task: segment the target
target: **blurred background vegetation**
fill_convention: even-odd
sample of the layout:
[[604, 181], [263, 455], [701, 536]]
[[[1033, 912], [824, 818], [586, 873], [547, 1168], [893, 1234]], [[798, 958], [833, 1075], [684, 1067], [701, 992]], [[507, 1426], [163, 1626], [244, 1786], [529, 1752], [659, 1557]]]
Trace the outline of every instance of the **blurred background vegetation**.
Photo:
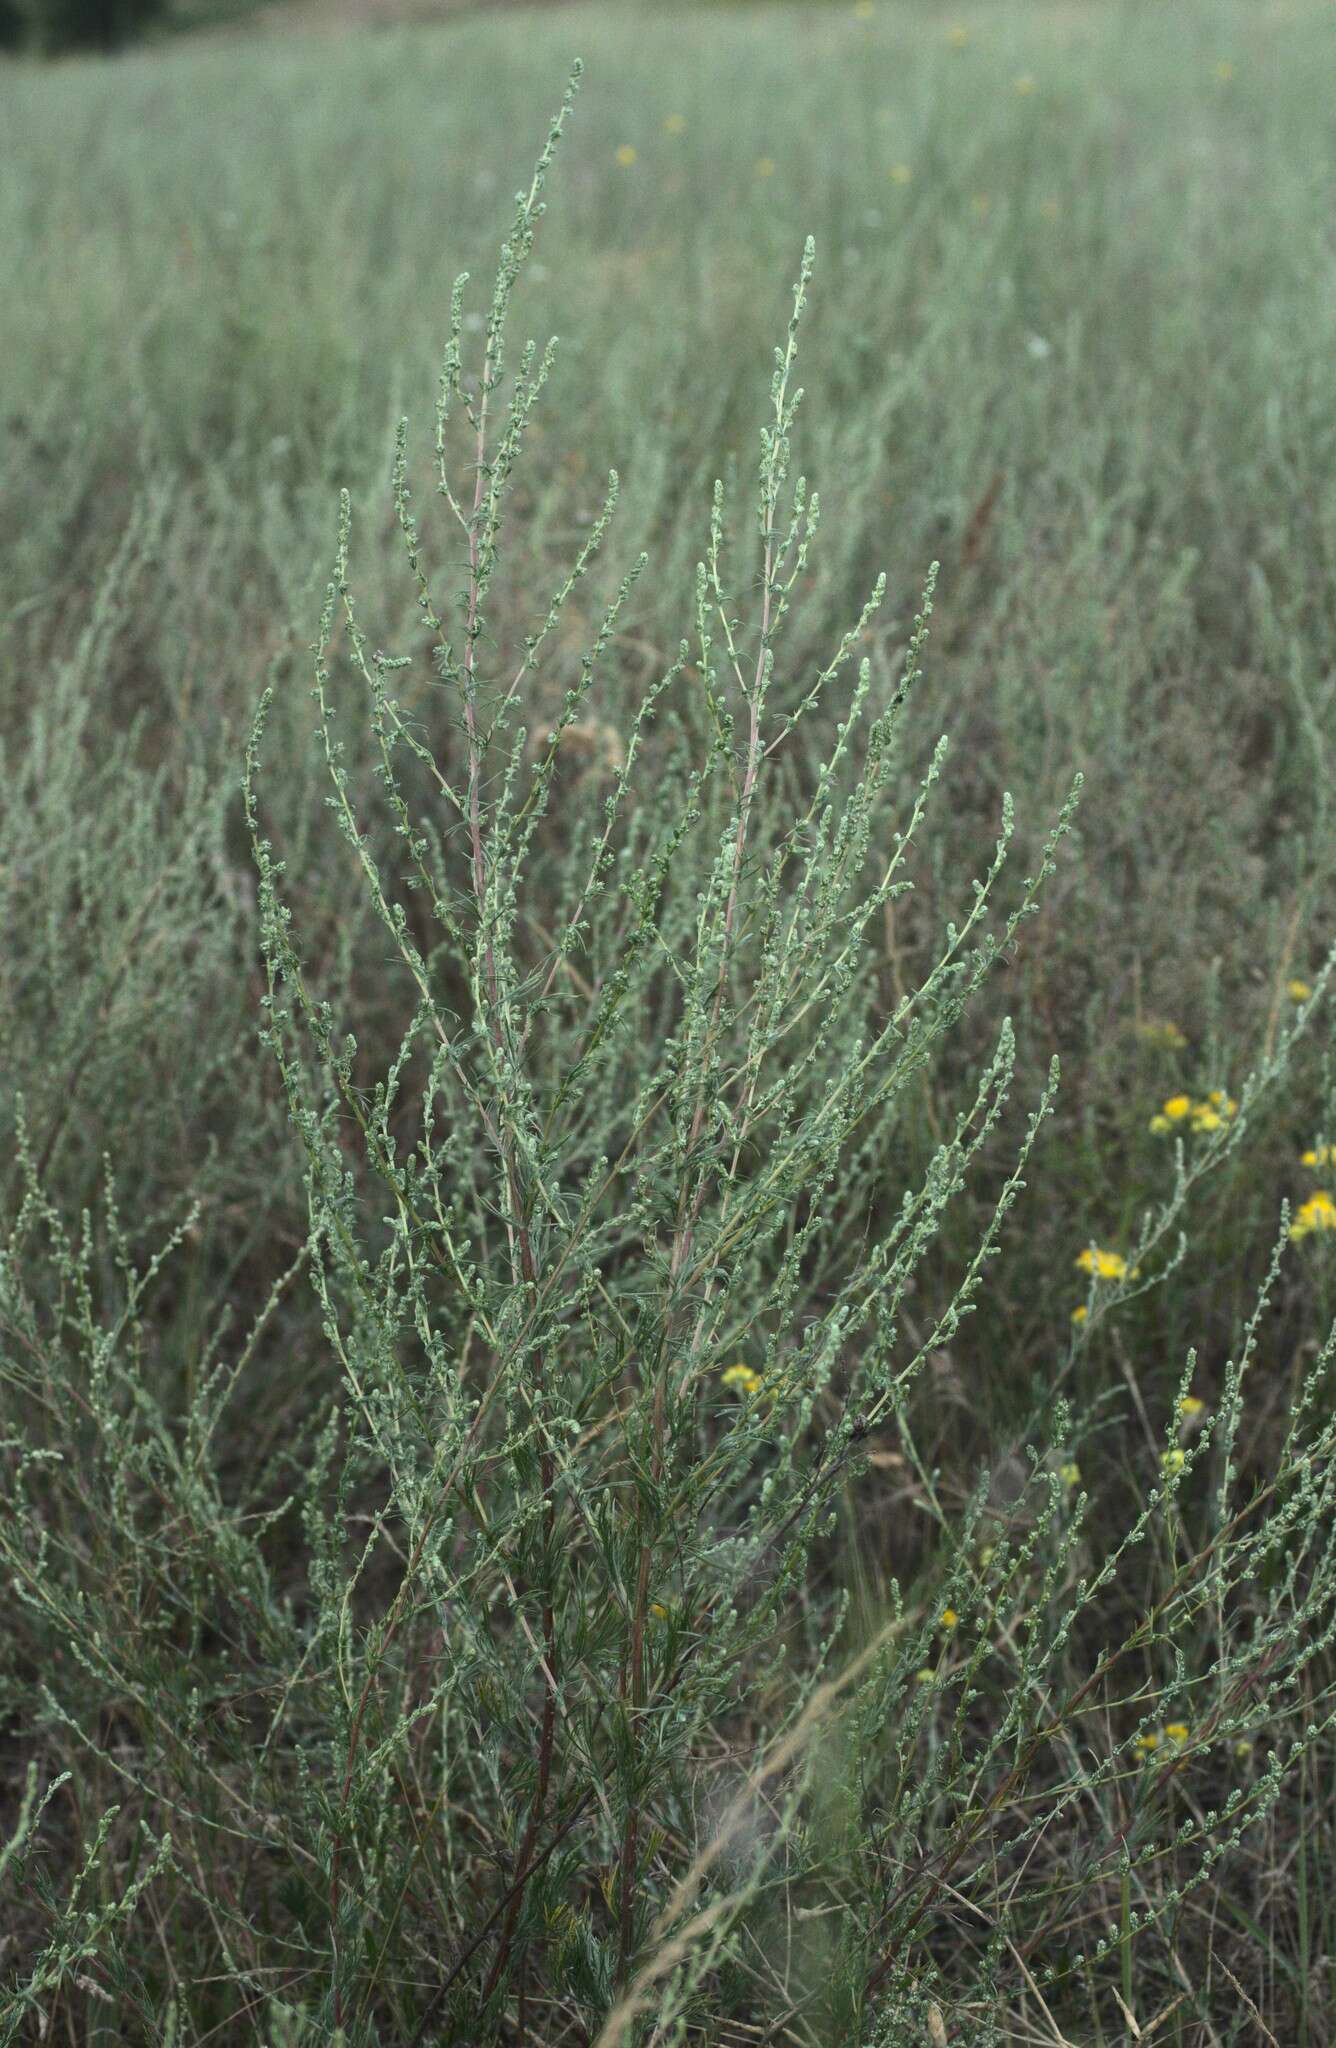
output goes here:
[[91, 49], [112, 50], [172, 20], [170, 0], [4, 0], [0, 10], [0, 44], [10, 47], [30, 46], [51, 56], [66, 50]]
[[[363, 574], [383, 591], [385, 644], [413, 643], [413, 604], [380, 513], [394, 418], [428, 414], [453, 271], [482, 266], [549, 81], [583, 48], [592, 74], [519, 318], [563, 337], [556, 401], [540, 425], [546, 474], [514, 507], [507, 569], [517, 631], [614, 463], [622, 473], [621, 560], [651, 552], [619, 656], [628, 694], [678, 644], [715, 469], [750, 454], [777, 304], [806, 229], [819, 244], [801, 459], [829, 510], [800, 631], [818, 648], [882, 566], [894, 599], [867, 648], [880, 671], [895, 665], [927, 562], [943, 562], [928, 681], [913, 710], [920, 752], [943, 729], [958, 747], [954, 841], [927, 848], [914, 908], [885, 936], [888, 984], [932, 928], [937, 879], [977, 870], [1006, 787], [1036, 841], [1075, 768], [1090, 771], [1076, 850], [1011, 972], [1008, 998], [1035, 1074], [1060, 1050], [1067, 1078], [1044, 1204], [1027, 1217], [986, 1338], [988, 1403], [1045, 1368], [1070, 1304], [1052, 1291], [1086, 1236], [1124, 1237], [1166, 1158], [1146, 1126], [1162, 1094], [1230, 1082], [1268, 1037], [1330, 930], [1336, 515], [1328, 74], [1336, 12], [1201, 5], [898, 7], [494, 11], [366, 36], [212, 35], [98, 61], [0, 72], [10, 171], [0, 195], [0, 233], [22, 288], [4, 294], [4, 726], [16, 763], [47, 712], [45, 678], [76, 657], [98, 588], [116, 585], [99, 652], [100, 698], [82, 713], [90, 751], [84, 827], [115, 841], [136, 802], [156, 802], [174, 832], [191, 778], [234, 787], [239, 733], [267, 674], [280, 678], [290, 832], [319, 843], [321, 801], [306, 730], [305, 655], [331, 553], [334, 491], [345, 482], [362, 508]], [[295, 1187], [230, 1144], [273, 1090], [252, 1043], [248, 869], [232, 809], [221, 822], [188, 943], [216, 1040], [165, 1037], [149, 1066], [123, 990], [97, 998], [118, 1099], [106, 1125], [89, 1053], [74, 1105], [51, 1055], [63, 968], [24, 960], [51, 929], [50, 784], [29, 769], [31, 816], [11, 804], [10, 904], [10, 1075], [39, 1121], [63, 1110], [56, 1156], [84, 1200], [108, 1140], [162, 1201], [212, 1175], [211, 1215], [273, 1250]], [[1234, 1295], [1321, 1109], [1314, 1094], [1220, 1203], [1218, 1256], [1181, 1294], [1155, 1349], [1228, 1327]], [[349, 975], [377, 981], [334, 867], [317, 916]], [[981, 1412], [973, 1398], [943, 1423], [968, 1438]], [[89, 932], [113, 975], [116, 930]]]

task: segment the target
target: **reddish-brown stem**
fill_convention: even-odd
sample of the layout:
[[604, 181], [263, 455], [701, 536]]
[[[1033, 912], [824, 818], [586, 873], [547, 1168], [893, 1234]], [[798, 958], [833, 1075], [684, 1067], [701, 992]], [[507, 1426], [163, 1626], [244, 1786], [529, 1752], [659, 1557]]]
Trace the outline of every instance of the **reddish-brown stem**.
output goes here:
[[[747, 762], [740, 794], [728, 899], [725, 909], [719, 970], [702, 1057], [702, 1068], [687, 1146], [688, 1160], [696, 1148], [703, 1126], [707, 1100], [705, 1067], [720, 1029], [751, 810], [761, 759], [760, 713], [770, 639], [775, 560], [773, 530], [773, 491], [766, 519], [760, 636], [752, 687], [747, 694], [748, 714]], [[634, 1928], [634, 1905], [640, 1817], [640, 1800], [634, 1793], [628, 1802], [621, 1853], [619, 1917], [619, 1973], [624, 1977], [629, 1970]], [[644, 1704], [644, 1637], [654, 1546], [642, 1538], [632, 1627], [631, 1666], [632, 1742], [635, 1746], [636, 1716]], [[690, 1258], [695, 1228], [706, 1196], [707, 1175], [700, 1173], [692, 1196], [685, 1177], [680, 1195], [670, 1270], [672, 1285]], [[651, 1469], [656, 1493], [664, 1471], [666, 1436], [666, 1374], [670, 1368], [666, 1344], [655, 1383]]]
[[[490, 1038], [498, 1056], [504, 1048], [494, 943], [486, 925], [486, 869], [481, 810], [482, 751], [476, 714], [476, 649], [480, 600], [480, 538], [486, 474], [486, 437], [493, 358], [490, 341], [485, 355], [476, 430], [474, 499], [469, 524], [469, 571], [463, 675], [464, 712], [469, 756], [468, 809], [473, 887], [483, 941]], [[544, 1693], [534, 1794], [517, 1861], [521, 1876], [513, 1891], [483, 1995], [484, 2003], [491, 1997], [506, 1967], [534, 1853], [546, 1812], [555, 1742], [558, 1666], [555, 1608], [549, 1591], [543, 1602]], [[509, 1233], [517, 1278], [535, 1295], [540, 1278], [525, 1214], [517, 1162], [501, 1119], [496, 1127], [510, 1206]], [[547, 1444], [539, 1455], [548, 1569], [555, 1556], [555, 1464]], [[541, 1350], [534, 1359], [534, 1390], [541, 1389], [545, 1361]]]
[[[634, 1795], [628, 1800], [621, 1854], [619, 1917], [619, 1980], [628, 1976], [632, 1958], [640, 1808], [638, 1796]], [[652, 1566], [652, 1544], [641, 1540], [630, 1654], [631, 1737], [634, 1748], [637, 1720], [645, 1705], [644, 1637]], [[656, 1492], [661, 1479], [664, 1393], [663, 1376], [660, 1371], [655, 1394], [655, 1435], [652, 1470]]]
[[[415, 1577], [434, 1523], [434, 1517], [429, 1515], [407, 1561], [398, 1591], [390, 1608], [377, 1656], [366, 1673], [349, 1728], [347, 1757], [340, 1797], [340, 1810], [346, 1809], [360, 1746], [361, 1730], [378, 1667], [397, 1633], [404, 1600]], [[330, 1869], [329, 1910], [334, 1981], [334, 2010], [336, 2026], [342, 2025], [343, 1999], [339, 1973], [338, 1916], [341, 1899], [341, 1871], [343, 1842], [341, 1822], [335, 1833]]]
[[547, 1846], [521, 1869], [511, 1888], [497, 1904], [479, 1931], [467, 1945], [429, 2003], [408, 2048], [422, 2048], [429, 2027], [442, 2001], [490, 1933], [498, 1917], [511, 1906], [514, 1898], [537, 1868], [551, 1856], [593, 1799], [593, 1791], [586, 1791], [557, 1828]]
[[[555, 1733], [555, 1614], [550, 1598], [544, 1604], [544, 1631], [547, 1677], [539, 1741], [537, 1778], [526, 1829], [516, 1861], [521, 1875], [513, 1887], [495, 1956], [482, 1993], [482, 2004], [486, 2006], [501, 1979], [509, 1956], [530, 1870], [539, 1861], [534, 1852], [545, 1814], [550, 1779]], [[549, 1459], [544, 1481], [550, 1503], [552, 1478]]]

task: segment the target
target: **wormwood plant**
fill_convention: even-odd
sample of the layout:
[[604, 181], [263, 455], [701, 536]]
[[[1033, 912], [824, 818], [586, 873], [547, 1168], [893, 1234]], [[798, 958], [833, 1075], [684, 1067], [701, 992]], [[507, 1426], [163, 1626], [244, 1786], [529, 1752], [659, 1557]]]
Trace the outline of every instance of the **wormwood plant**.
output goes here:
[[[360, 873], [404, 1020], [397, 1050], [379, 1064], [310, 976], [261, 803], [266, 698], [248, 746], [244, 801], [259, 880], [264, 1030], [305, 1160], [311, 1225], [241, 1350], [209, 1352], [178, 1402], [149, 1385], [154, 1291], [188, 1224], [145, 1266], [114, 1199], [72, 1232], [45, 1191], [40, 1142], [18, 1121], [19, 1212], [0, 1273], [7, 1376], [29, 1406], [2, 1445], [13, 1480], [0, 1546], [16, 1606], [4, 1683], [32, 1714], [36, 1752], [0, 1867], [24, 1907], [24, 1945], [0, 2004], [0, 2041], [80, 2015], [85, 2036], [181, 2041], [615, 2043], [768, 2038], [838, 2044], [1010, 2039], [1012, 2016], [1140, 2001], [1140, 1957], [1181, 1956], [1192, 1897], [1306, 1768], [1330, 1722], [1330, 1648], [1336, 1619], [1329, 1341], [1306, 1369], [1262, 1477], [1240, 1449], [1246, 1381], [1265, 1349], [1282, 1241], [1213, 1413], [1192, 1406], [1190, 1358], [1173, 1415], [1153, 1424], [1146, 1484], [1114, 1541], [1094, 1542], [1077, 1450], [1105, 1424], [1064, 1407], [1057, 1356], [1025, 1465], [952, 1502], [916, 1446], [913, 1400], [981, 1291], [1057, 1083], [1012, 1124], [1010, 1025], [925, 1153], [919, 1087], [947, 1034], [1025, 925], [1071, 812], [1062, 812], [1035, 875], [1005, 891], [1010, 823], [911, 986], [887, 986], [876, 945], [942, 798], [945, 744], [916, 777], [900, 759], [900, 716], [926, 647], [932, 582], [884, 702], [859, 652], [881, 585], [815, 673], [786, 663], [820, 509], [792, 462], [798, 337], [813, 261], [806, 248], [774, 369], [751, 508], [715, 487], [690, 634], [624, 726], [601, 696], [643, 563], [588, 612], [617, 483], [512, 659], [496, 602], [527, 441], [555, 356], [507, 336], [574, 81], [505, 241], [475, 370], [464, 365], [466, 279], [456, 284], [437, 413], [429, 520], [401, 428], [392, 491], [422, 631], [409, 654], [379, 652], [352, 586], [348, 498], [315, 653], [314, 704], [334, 815]], [[1168, 1274], [1195, 1180], [1235, 1149], [1289, 1054], [1294, 1030], [1239, 1093], [1238, 1114], [1189, 1159], [1072, 1341]], [[296, 1350], [310, 1408], [238, 1473], [217, 1447], [254, 1360]], [[911, 1474], [929, 1536], [880, 1609], [850, 1596], [888, 1463]], [[950, 1271], [941, 1227], [957, 1211], [977, 1220], [972, 1252]], [[305, 1271], [320, 1303], [322, 1350], [287, 1309]]]
[[[866, 964], [866, 932], [899, 895], [944, 764], [942, 746], [906, 805], [896, 755], [897, 712], [920, 669], [931, 583], [891, 700], [875, 705], [863, 661], [825, 758], [804, 758], [805, 720], [850, 671], [882, 584], [817, 675], [783, 675], [784, 628], [818, 525], [818, 498], [790, 474], [797, 342], [814, 252], [805, 250], [763, 430], [755, 507], [756, 587], [739, 601], [723, 486], [715, 490], [694, 631], [621, 734], [597, 717], [597, 678], [644, 560], [606, 606], [550, 732], [533, 739], [523, 722], [527, 691], [609, 530], [618, 480], [512, 672], [494, 672], [487, 623], [510, 485], [555, 355], [526, 344], [508, 377], [505, 326], [571, 96], [567, 96], [502, 251], [476, 380], [462, 366], [464, 278], [456, 284], [437, 413], [435, 485], [464, 567], [452, 604], [437, 599], [400, 429], [394, 499], [440, 688], [415, 718], [391, 691], [412, 659], [373, 652], [350, 586], [348, 498], [317, 650], [315, 694], [336, 807], [412, 999], [398, 1056], [374, 1077], [305, 979], [255, 805], [256, 730], [248, 779], [269, 979], [267, 1031], [309, 1159], [316, 1285], [348, 1394], [336, 1435], [345, 1496], [368, 1489], [377, 1504], [353, 1573], [335, 1571], [336, 1537], [321, 1513], [316, 1540], [338, 1736], [327, 1764], [333, 2021], [354, 2024], [376, 1953], [365, 1888], [402, 1820], [403, 1779], [434, 1759], [427, 1808], [474, 1817], [444, 1832], [446, 1890], [471, 1899], [470, 1923], [422, 2026], [497, 2024], [540, 1983], [594, 2018], [636, 1978], [712, 1804], [763, 1730], [762, 1699], [781, 1728], [811, 1687], [787, 1669], [821, 1661], [833, 1621], [801, 1600], [813, 1553], [857, 1445], [895, 1413], [908, 1383], [968, 1309], [1048, 1100], [1037, 1109], [965, 1272], [906, 1343], [899, 1312], [938, 1227], [1001, 1116], [1013, 1059], [1009, 1026], [918, 1186], [905, 1186], [895, 1164], [908, 1086], [1032, 907], [1042, 874], [994, 915], [1011, 823], [920, 985], [888, 1006]], [[344, 654], [363, 687], [401, 874], [372, 851], [335, 732], [334, 633], [341, 616]], [[572, 742], [593, 735], [606, 753], [601, 799], [561, 786]], [[467, 489], [451, 461], [456, 414], [467, 423]], [[310, 1033], [322, 1087], [312, 1086], [297, 1051], [299, 1024]], [[391, 1554], [393, 1593], [375, 1599]]]

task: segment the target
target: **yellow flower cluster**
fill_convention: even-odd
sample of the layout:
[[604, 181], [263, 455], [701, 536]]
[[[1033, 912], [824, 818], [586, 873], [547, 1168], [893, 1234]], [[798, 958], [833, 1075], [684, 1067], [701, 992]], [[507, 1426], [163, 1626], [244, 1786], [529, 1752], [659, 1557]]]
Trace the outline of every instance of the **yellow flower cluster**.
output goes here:
[[1237, 1114], [1238, 1103], [1223, 1090], [1215, 1089], [1202, 1100], [1196, 1100], [1184, 1093], [1175, 1094], [1163, 1103], [1161, 1111], [1151, 1118], [1149, 1127], [1155, 1134], [1163, 1134], [1183, 1126], [1195, 1133], [1205, 1133], [1219, 1129]]
[[1290, 1238], [1301, 1239], [1315, 1233], [1328, 1231], [1336, 1228], [1336, 1202], [1327, 1190], [1318, 1190], [1300, 1206], [1290, 1229]]
[[1075, 1263], [1077, 1267], [1101, 1280], [1120, 1280], [1128, 1277], [1129, 1270], [1125, 1258], [1116, 1252], [1087, 1246], [1077, 1257]]
[[1188, 1741], [1190, 1734], [1189, 1724], [1179, 1721], [1167, 1723], [1160, 1732], [1148, 1732], [1137, 1738], [1135, 1748], [1144, 1757], [1151, 1757], [1163, 1747], [1180, 1748]]
[[755, 1396], [761, 1390], [763, 1383], [762, 1376], [746, 1364], [739, 1363], [728, 1368], [721, 1374], [721, 1385], [731, 1388], [736, 1387], [747, 1397]]
[[[1290, 1238], [1299, 1239], [1336, 1228], [1336, 1202], [1329, 1190], [1317, 1189], [1299, 1208], [1290, 1229]], [[1336, 1143], [1318, 1141], [1301, 1154], [1301, 1164], [1306, 1168], [1316, 1170], [1336, 1164]]]
[[[1077, 1256], [1075, 1263], [1078, 1268], [1089, 1274], [1097, 1281], [1117, 1281], [1139, 1277], [1140, 1268], [1129, 1268], [1126, 1260], [1120, 1253], [1096, 1247], [1087, 1247]], [[1074, 1324], [1083, 1324], [1088, 1316], [1087, 1306], [1082, 1304], [1072, 1310], [1071, 1319]]]
[[1298, 978], [1292, 978], [1286, 984], [1288, 996], [1297, 1004], [1302, 1004], [1311, 999], [1313, 992], [1312, 986], [1305, 980]]

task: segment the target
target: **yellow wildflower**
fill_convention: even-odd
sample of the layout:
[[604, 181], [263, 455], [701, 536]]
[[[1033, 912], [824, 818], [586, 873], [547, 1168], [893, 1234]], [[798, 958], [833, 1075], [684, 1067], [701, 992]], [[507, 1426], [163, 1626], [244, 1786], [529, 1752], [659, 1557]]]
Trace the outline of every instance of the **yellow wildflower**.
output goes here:
[[1301, 1164], [1306, 1167], [1315, 1168], [1336, 1162], [1336, 1148], [1326, 1144], [1321, 1144], [1304, 1152], [1301, 1157]]
[[1022, 74], [1015, 79], [1015, 90], [1018, 95], [1023, 97], [1032, 95], [1036, 90], [1036, 80], [1031, 74]]
[[1135, 1744], [1135, 1749], [1147, 1757], [1158, 1749], [1160, 1737], [1151, 1731], [1138, 1737]]
[[889, 174], [892, 182], [899, 185], [906, 185], [911, 181], [913, 174], [912, 168], [908, 163], [898, 162], [891, 167]]
[[1099, 1279], [1121, 1280], [1129, 1275], [1126, 1261], [1121, 1255], [1111, 1251], [1088, 1247], [1077, 1256], [1075, 1263], [1080, 1269], [1092, 1274]]
[[995, 1554], [995, 1547], [992, 1543], [981, 1546], [978, 1555], [978, 1560], [981, 1567], [986, 1568], [992, 1560]]
[[940, 1624], [944, 1629], [951, 1630], [958, 1626], [959, 1617], [956, 1611], [950, 1607], [946, 1607], [939, 1616]]
[[1186, 1742], [1189, 1738], [1190, 1730], [1188, 1724], [1181, 1722], [1172, 1722], [1165, 1725], [1164, 1734], [1167, 1740], [1180, 1745]]
[[1311, 999], [1313, 992], [1312, 986], [1305, 980], [1298, 978], [1291, 978], [1286, 985], [1288, 994], [1295, 1003], [1301, 1004]]
[[1178, 1405], [1178, 1412], [1184, 1419], [1194, 1419], [1205, 1413], [1206, 1403], [1199, 1397], [1189, 1395], [1182, 1398]]
[[1299, 1209], [1290, 1230], [1291, 1238], [1299, 1239], [1316, 1232], [1323, 1232], [1336, 1228], [1336, 1203], [1328, 1191], [1318, 1189]]
[[1071, 1310], [1071, 1322], [1078, 1324], [1085, 1322], [1088, 1317], [1088, 1308], [1084, 1303]]
[[1194, 1118], [1193, 1129], [1198, 1127], [1195, 1119], [1205, 1111], [1207, 1105], [1194, 1103], [1191, 1097], [1185, 1093], [1176, 1093], [1163, 1103], [1161, 1111], [1151, 1118], [1149, 1126], [1152, 1132], [1159, 1134], [1167, 1133], [1175, 1124], [1181, 1123], [1190, 1117]]
[[635, 164], [638, 159], [638, 151], [634, 146], [628, 143], [620, 144], [615, 153], [617, 163], [623, 167], [629, 167]]
[[753, 1396], [759, 1392], [763, 1383], [761, 1375], [749, 1366], [739, 1363], [728, 1368], [721, 1374], [721, 1383], [727, 1387], [737, 1387], [747, 1396]]
[[1233, 1744], [1233, 1753], [1236, 1759], [1243, 1760], [1252, 1754], [1253, 1746], [1252, 1742], [1241, 1737]]
[[669, 1610], [664, 1604], [657, 1602], [651, 1604], [650, 1612], [653, 1617], [660, 1620], [667, 1620], [669, 1616]]
[[916, 1682], [921, 1685], [932, 1683], [936, 1675], [933, 1669], [929, 1667], [922, 1667], [916, 1674]]
[[1191, 1128], [1193, 1132], [1208, 1132], [1221, 1128], [1224, 1123], [1235, 1116], [1238, 1106], [1237, 1101], [1221, 1089], [1214, 1089], [1202, 1100], [1188, 1103], [1191, 1116]]
[[774, 175], [776, 168], [775, 160], [768, 156], [762, 156], [757, 161], [755, 167], [755, 173], [757, 177], [765, 179]]
[[1187, 1461], [1185, 1452], [1178, 1448], [1172, 1448], [1161, 1454], [1160, 1462], [1162, 1470], [1168, 1475], [1172, 1476], [1182, 1471], [1185, 1467]]
[[1074, 1461], [1066, 1461], [1059, 1467], [1058, 1476], [1063, 1485], [1069, 1489], [1073, 1489], [1080, 1484], [1081, 1474], [1079, 1465]]
[[685, 116], [679, 112], [672, 112], [666, 116], [663, 125], [664, 131], [672, 136], [684, 132], [687, 126], [687, 121]]

